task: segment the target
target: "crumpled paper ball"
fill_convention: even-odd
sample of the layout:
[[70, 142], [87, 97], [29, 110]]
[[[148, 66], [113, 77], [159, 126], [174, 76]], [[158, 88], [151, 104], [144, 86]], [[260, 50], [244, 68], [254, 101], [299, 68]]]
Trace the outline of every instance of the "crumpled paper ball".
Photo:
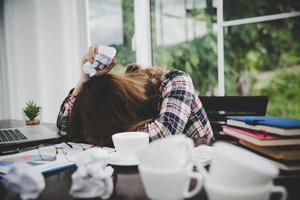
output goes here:
[[114, 56], [115, 58], [116, 53], [116, 49], [112, 47], [104, 46], [99, 46], [100, 51], [91, 62], [88, 62], [83, 65], [82, 69], [84, 73], [89, 75], [89, 77], [95, 76], [97, 74], [97, 70], [101, 70], [108, 66], [112, 63]]
[[92, 63], [88, 62], [84, 64], [82, 68], [82, 69], [84, 73], [89, 75], [89, 77], [91, 77], [97, 74], [97, 72], [96, 68], [98, 64], [99, 63], [94, 62]]
[[25, 200], [30, 199], [34, 199], [38, 197], [40, 193], [44, 190], [45, 186], [45, 181], [43, 175], [37, 170], [33, 168], [29, 165], [25, 163], [16, 163], [15, 165], [10, 168], [7, 174], [3, 176], [3, 183], [6, 187], [8, 189], [20, 195], [21, 199]]
[[76, 198], [95, 198], [99, 197], [103, 199], [108, 199], [111, 195], [113, 191], [113, 184], [112, 175], [114, 171], [112, 167], [107, 166], [107, 159], [108, 153], [104, 150], [100, 148], [93, 148], [87, 150], [78, 157], [76, 163], [78, 167], [77, 171], [73, 173], [72, 178], [72, 185], [70, 191], [71, 195]]

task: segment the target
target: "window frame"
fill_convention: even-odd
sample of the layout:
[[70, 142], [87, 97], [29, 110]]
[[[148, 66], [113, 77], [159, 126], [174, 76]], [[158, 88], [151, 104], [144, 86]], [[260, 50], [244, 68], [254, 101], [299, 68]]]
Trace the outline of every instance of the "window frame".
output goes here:
[[233, 26], [243, 25], [262, 22], [271, 21], [293, 17], [297, 17], [300, 16], [300, 12], [298, 11], [289, 12], [277, 14], [268, 15], [264, 15], [256, 17], [244, 18], [234, 20], [224, 21], [223, 18], [223, 1], [225, 0], [215, 0], [213, 1], [217, 1], [217, 42], [218, 70], [218, 95], [221, 96], [225, 96], [225, 81], [224, 60], [224, 28], [230, 27]]
[[[283, 13], [268, 15], [246, 18], [224, 21], [223, 16], [223, 6], [224, 0], [213, 0], [213, 4], [217, 9], [217, 46], [218, 68], [218, 96], [225, 96], [225, 82], [224, 59], [224, 28], [255, 23], [277, 20], [300, 16], [300, 11], [287, 12]], [[153, 61], [151, 39], [151, 26], [150, 19], [151, 15], [150, 6], [150, 0], [134, 0], [134, 18], [135, 28], [134, 26], [135, 33], [132, 39], [133, 48], [136, 52], [136, 62], [144, 66], [152, 66]]]
[[[224, 21], [223, 16], [223, 6], [224, 0], [214, 0], [213, 5], [217, 7], [217, 45], [218, 67], [218, 96], [225, 96], [225, 83], [224, 60], [224, 28], [234, 26], [238, 26], [247, 24], [263, 22], [276, 20], [283, 19], [300, 16], [300, 12], [296, 11], [283, 13], [268, 15], [264, 15], [256, 17], [244, 18], [226, 21]], [[135, 6], [143, 6], [135, 10], [135, 26], [139, 28], [134, 30], [136, 35], [144, 34], [142, 38], [146, 41], [150, 40], [150, 44], [146, 46], [144, 50], [142, 45], [136, 46], [136, 53], [137, 63], [147, 63], [151, 64], [153, 62], [152, 58], [151, 43], [151, 38], [146, 38], [151, 36], [151, 32], [149, 20], [150, 17], [150, 0], [135, 0]], [[140, 37], [135, 37], [135, 44], [140, 44]], [[138, 59], [140, 54], [138, 53], [141, 51], [146, 51], [142, 58]], [[144, 30], [138, 29], [142, 26], [138, 23], [144, 23], [144, 26], [149, 26], [142, 29]], [[149, 14], [148, 17], [144, 15], [145, 13]], [[141, 32], [145, 30], [147, 32]]]

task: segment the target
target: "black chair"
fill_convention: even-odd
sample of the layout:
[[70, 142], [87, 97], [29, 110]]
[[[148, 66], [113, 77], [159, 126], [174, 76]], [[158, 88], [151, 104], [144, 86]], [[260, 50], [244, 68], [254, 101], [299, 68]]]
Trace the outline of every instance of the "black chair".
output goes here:
[[230, 140], [230, 137], [220, 134], [222, 130], [222, 126], [226, 124], [226, 116], [234, 115], [237, 116], [253, 115], [256, 116], [264, 116], [266, 113], [268, 101], [268, 97], [264, 96], [199, 96], [200, 99], [206, 111], [214, 133], [216, 139], [219, 140]]

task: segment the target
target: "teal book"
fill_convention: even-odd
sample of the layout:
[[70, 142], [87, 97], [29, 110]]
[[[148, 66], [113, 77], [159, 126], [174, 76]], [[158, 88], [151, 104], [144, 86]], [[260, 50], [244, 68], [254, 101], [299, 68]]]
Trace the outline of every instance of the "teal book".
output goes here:
[[246, 128], [247, 129], [263, 131], [273, 134], [285, 136], [295, 136], [300, 135], [300, 120], [298, 119], [294, 119], [282, 117], [264, 116], [228, 116], [227, 119], [227, 125], [238, 127]]

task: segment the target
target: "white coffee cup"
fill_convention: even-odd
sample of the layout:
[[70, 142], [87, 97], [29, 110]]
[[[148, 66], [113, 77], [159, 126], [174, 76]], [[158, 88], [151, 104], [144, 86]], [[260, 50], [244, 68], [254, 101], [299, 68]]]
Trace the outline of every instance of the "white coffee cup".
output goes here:
[[280, 193], [281, 195], [281, 200], [286, 200], [287, 198], [287, 193], [285, 188], [281, 186], [274, 186], [272, 183], [255, 187], [242, 188], [234, 187], [221, 186], [217, 184], [210, 181], [205, 181], [205, 186], [206, 193], [209, 199], [210, 200], [269, 200], [272, 193]]
[[139, 160], [141, 165], [145, 167], [150, 168], [162, 170], [169, 170], [181, 168], [187, 165], [191, 160], [192, 151], [194, 144], [192, 140], [184, 135], [174, 135], [151, 142], [146, 148], [144, 148], [137, 152], [137, 156]]
[[211, 163], [210, 169], [208, 174], [205, 170], [201, 170], [204, 174], [208, 180], [215, 182], [219, 184], [234, 187], [249, 187], [261, 185], [265, 185], [269, 183], [278, 175], [279, 171], [271, 162], [258, 155], [240, 147], [227, 143], [222, 142], [218, 142], [213, 145], [214, 149], [213, 154], [213, 159]]
[[119, 133], [112, 135], [112, 140], [118, 156], [127, 160], [135, 160], [137, 159], [136, 154], [136, 152], [145, 147], [149, 144], [149, 134], [144, 132], [121, 132], [123, 133]]
[[[180, 200], [185, 198], [189, 198], [197, 194], [200, 190], [202, 186], [202, 182], [203, 178], [199, 172], [193, 172], [192, 164], [179, 169], [173, 170], [163, 171], [156, 169], [149, 168], [139, 165], [138, 167], [147, 196], [151, 199], [160, 200]], [[190, 183], [191, 179], [195, 179], [196, 183], [195, 187], [189, 192]]]

